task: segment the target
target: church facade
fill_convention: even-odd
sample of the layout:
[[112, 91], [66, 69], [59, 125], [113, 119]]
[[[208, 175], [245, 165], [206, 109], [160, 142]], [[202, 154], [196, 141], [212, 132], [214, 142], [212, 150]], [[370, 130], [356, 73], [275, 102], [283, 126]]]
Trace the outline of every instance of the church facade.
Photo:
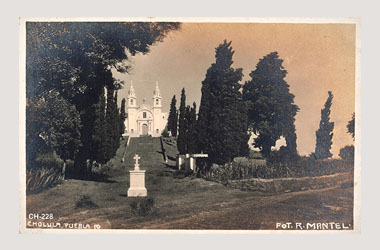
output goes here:
[[142, 106], [138, 107], [136, 94], [132, 83], [127, 95], [126, 105], [126, 114], [127, 116], [125, 120], [125, 133], [122, 135], [133, 137], [146, 136], [159, 137], [164, 129], [167, 123], [167, 113], [162, 112], [162, 98], [158, 87], [158, 83], [156, 81], [156, 87], [153, 93], [153, 104], [151, 105], [147, 104], [145, 98], [144, 98]]

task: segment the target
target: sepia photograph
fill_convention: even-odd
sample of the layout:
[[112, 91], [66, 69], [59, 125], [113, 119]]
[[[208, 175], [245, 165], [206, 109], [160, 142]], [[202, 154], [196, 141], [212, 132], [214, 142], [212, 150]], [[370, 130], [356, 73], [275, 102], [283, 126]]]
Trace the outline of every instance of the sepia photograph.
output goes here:
[[299, 232], [360, 232], [360, 103], [360, 23], [358, 18], [76, 18], [21, 18], [19, 26], [20, 38], [20, 164], [19, 168], [20, 194], [19, 228], [21, 233], [76, 232], [155, 232]]

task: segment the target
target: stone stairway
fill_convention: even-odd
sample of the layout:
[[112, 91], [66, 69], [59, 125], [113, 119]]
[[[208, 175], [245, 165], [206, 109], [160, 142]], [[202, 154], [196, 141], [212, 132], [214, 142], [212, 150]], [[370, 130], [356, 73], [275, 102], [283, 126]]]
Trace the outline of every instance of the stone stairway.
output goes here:
[[160, 138], [154, 137], [150, 137], [146, 136], [144, 137], [137, 137], [131, 138], [127, 151], [125, 159], [125, 164], [127, 168], [134, 168], [135, 160], [133, 159], [136, 153], [140, 158], [139, 162], [140, 168], [145, 169], [163, 163], [163, 157], [161, 151]]

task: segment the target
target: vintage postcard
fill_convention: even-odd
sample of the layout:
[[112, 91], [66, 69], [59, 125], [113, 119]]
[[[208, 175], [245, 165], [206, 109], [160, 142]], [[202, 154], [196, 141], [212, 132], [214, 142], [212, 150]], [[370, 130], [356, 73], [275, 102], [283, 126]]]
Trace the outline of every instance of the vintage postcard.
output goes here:
[[20, 18], [20, 233], [27, 233], [113, 233], [196, 232], [273, 233], [360, 232], [360, 21], [354, 18], [326, 19], [312, 18], [30, 18]]

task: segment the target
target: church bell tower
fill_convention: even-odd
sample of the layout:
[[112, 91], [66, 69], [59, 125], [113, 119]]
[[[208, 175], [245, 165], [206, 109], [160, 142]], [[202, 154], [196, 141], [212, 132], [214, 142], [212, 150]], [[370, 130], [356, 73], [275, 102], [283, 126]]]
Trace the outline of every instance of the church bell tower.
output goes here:
[[156, 82], [156, 86], [154, 91], [153, 92], [153, 109], [154, 123], [153, 125], [154, 129], [153, 133], [157, 136], [160, 134], [163, 128], [162, 127], [163, 122], [162, 121], [163, 119], [161, 110], [162, 106], [161, 101], [162, 99], [158, 85], [158, 82]]
[[153, 93], [153, 107], [156, 108], [160, 108], [162, 107], [161, 103], [161, 99], [162, 99], [158, 85], [158, 83], [156, 80], [156, 85], [155, 89]]
[[128, 116], [126, 120], [125, 121], [126, 132], [130, 135], [132, 135], [138, 132], [137, 129], [137, 123], [135, 122], [137, 117], [137, 100], [135, 92], [133, 85], [133, 83], [131, 80], [131, 86], [129, 92], [128, 90], [127, 103], [127, 114]]

